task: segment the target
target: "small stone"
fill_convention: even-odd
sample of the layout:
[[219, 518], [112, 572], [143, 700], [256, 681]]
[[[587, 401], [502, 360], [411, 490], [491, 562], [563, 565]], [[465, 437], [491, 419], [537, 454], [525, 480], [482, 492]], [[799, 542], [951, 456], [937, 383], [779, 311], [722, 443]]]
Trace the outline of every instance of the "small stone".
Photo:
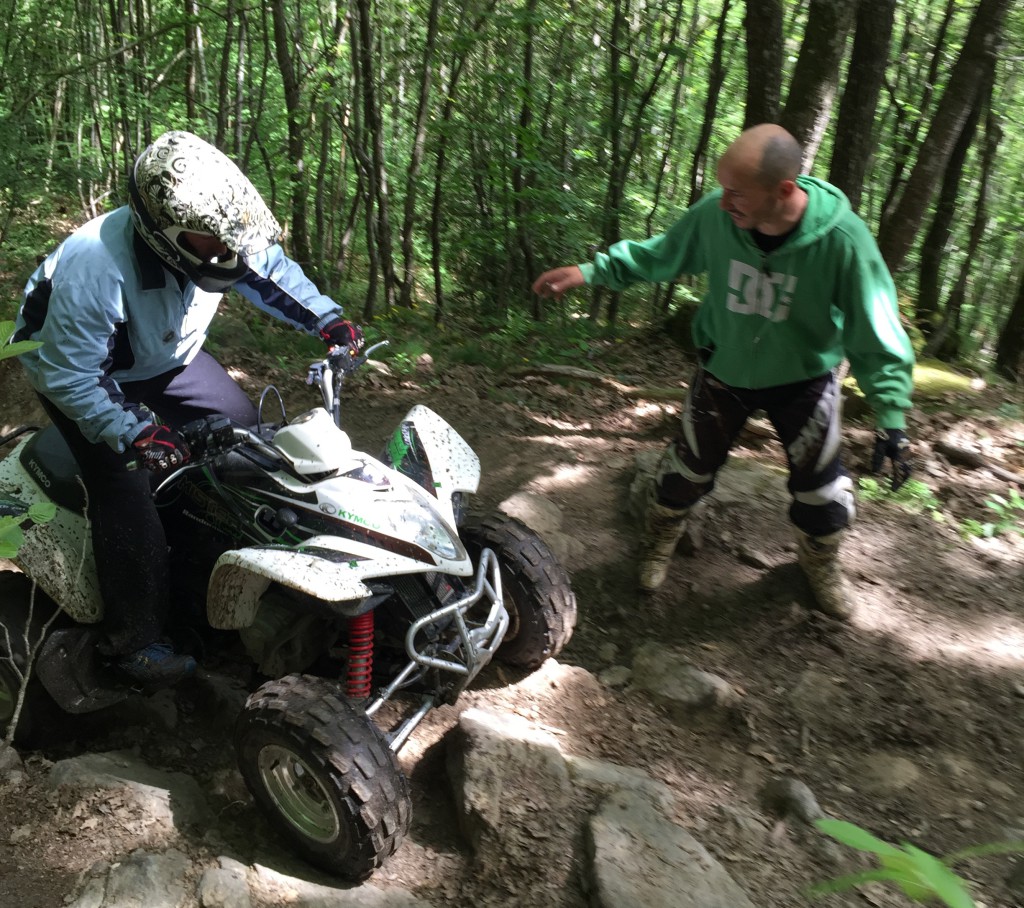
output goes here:
[[792, 815], [808, 823], [823, 817], [824, 813], [810, 788], [802, 781], [789, 777], [781, 777], [770, 780], [765, 787], [763, 795], [766, 806], [781, 817]]
[[612, 666], [598, 674], [598, 680], [607, 687], [614, 688], [624, 687], [630, 680], [632, 676], [632, 670], [625, 666], [618, 665]]
[[17, 844], [24, 841], [32, 836], [32, 827], [29, 825], [24, 825], [15, 828], [11, 833], [9, 839], [10, 844]]

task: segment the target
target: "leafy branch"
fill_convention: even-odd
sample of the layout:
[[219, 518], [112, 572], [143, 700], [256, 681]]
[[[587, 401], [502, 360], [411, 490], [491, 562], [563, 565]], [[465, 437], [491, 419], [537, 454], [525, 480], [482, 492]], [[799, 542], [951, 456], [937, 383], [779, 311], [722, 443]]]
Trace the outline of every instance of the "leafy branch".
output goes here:
[[1024, 842], [993, 843], [971, 847], [939, 858], [906, 842], [898, 846], [885, 842], [853, 823], [829, 818], [815, 820], [817, 828], [840, 843], [877, 856], [880, 868], [848, 875], [814, 885], [809, 890], [810, 896], [822, 896], [857, 887], [869, 882], [887, 882], [895, 885], [912, 900], [921, 903], [938, 900], [950, 908], [974, 908], [974, 902], [963, 881], [950, 867], [954, 864], [971, 857], [987, 855], [1024, 853]]

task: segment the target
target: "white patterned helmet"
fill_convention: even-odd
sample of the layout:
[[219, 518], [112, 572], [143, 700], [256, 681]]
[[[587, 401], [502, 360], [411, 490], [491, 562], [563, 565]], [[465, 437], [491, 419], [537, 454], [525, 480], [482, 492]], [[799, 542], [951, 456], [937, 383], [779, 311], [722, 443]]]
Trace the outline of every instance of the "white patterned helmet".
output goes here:
[[[250, 181], [230, 159], [212, 145], [188, 132], [170, 131], [160, 136], [140, 154], [129, 177], [129, 204], [135, 226], [145, 241], [170, 267], [183, 273], [201, 289], [213, 292], [225, 290], [246, 272], [244, 257], [264, 250], [278, 241], [281, 235], [280, 225]], [[209, 261], [199, 256], [183, 237], [183, 233], [200, 233], [216, 238], [228, 248], [228, 255]]]

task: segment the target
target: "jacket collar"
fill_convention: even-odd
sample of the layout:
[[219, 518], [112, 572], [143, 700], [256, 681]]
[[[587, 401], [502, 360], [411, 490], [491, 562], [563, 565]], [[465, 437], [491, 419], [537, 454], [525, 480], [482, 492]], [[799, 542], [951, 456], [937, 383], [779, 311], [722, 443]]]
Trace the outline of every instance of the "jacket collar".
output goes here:
[[[134, 256], [138, 265], [141, 278], [141, 286], [144, 291], [155, 290], [165, 287], [167, 283], [167, 269], [163, 261], [131, 224], [132, 243]], [[183, 287], [184, 274], [178, 278], [179, 290]]]

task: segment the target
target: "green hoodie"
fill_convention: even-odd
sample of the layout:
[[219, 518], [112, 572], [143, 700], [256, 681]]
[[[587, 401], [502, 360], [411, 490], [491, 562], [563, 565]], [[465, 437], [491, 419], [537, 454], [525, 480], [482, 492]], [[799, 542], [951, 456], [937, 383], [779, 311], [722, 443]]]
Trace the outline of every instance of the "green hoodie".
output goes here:
[[819, 377], [848, 358], [854, 375], [872, 406], [881, 428], [905, 428], [905, 413], [911, 406], [913, 351], [898, 316], [895, 286], [872, 236], [840, 190], [823, 181], [801, 175], [796, 182], [808, 193], [808, 206], [797, 228], [778, 249], [766, 254], [754, 242], [749, 231], [738, 229], [719, 207], [720, 189], [698, 201], [666, 232], [642, 242], [620, 241], [580, 268], [586, 281], [619, 290], [639, 281], [671, 281], [683, 274], [708, 273], [708, 288], [692, 327], [696, 347], [706, 353], [706, 369], [729, 386], [754, 390]]

